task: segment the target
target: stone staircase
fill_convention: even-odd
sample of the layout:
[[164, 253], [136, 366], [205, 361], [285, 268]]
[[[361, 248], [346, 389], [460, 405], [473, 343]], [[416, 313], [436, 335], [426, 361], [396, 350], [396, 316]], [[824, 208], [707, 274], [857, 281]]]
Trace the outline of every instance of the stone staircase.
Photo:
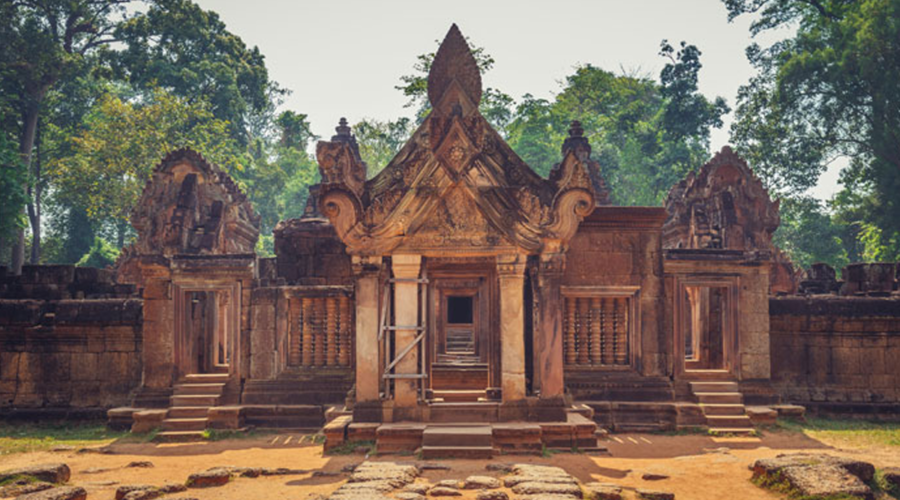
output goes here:
[[189, 374], [174, 386], [174, 392], [170, 399], [170, 406], [162, 423], [162, 430], [157, 437], [160, 441], [177, 442], [201, 440], [208, 425], [208, 412], [209, 408], [220, 404], [222, 394], [229, 377], [228, 373], [212, 373], [210, 374]]
[[423, 432], [421, 452], [423, 459], [452, 458], [489, 459], [493, 454], [493, 431], [490, 425], [428, 425]]
[[743, 397], [739, 390], [738, 383], [734, 381], [717, 380], [715, 381], [694, 381], [690, 382], [691, 391], [698, 401], [706, 419], [710, 432], [718, 434], [731, 434], [746, 435], [754, 432], [754, 428], [743, 403]]

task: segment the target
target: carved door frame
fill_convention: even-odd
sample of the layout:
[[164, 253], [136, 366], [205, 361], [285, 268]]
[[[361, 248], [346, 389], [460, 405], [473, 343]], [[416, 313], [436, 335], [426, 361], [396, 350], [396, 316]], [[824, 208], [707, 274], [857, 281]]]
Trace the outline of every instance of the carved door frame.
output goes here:
[[[445, 294], [442, 290], [453, 289], [475, 294], [478, 298], [473, 303], [473, 316], [477, 318], [475, 337], [479, 356], [482, 362], [487, 363], [488, 387], [500, 386], [500, 370], [499, 311], [499, 284], [493, 259], [445, 259], [437, 258], [426, 261], [423, 265], [427, 266], [428, 286], [428, 321], [429, 347], [426, 357], [429, 389], [432, 383], [431, 368], [442, 347], [439, 330], [444, 319], [444, 313], [442, 304]], [[453, 283], [458, 286], [446, 286]]]
[[730, 373], [736, 377], [740, 378], [739, 339], [739, 302], [740, 276], [723, 276], [717, 276], [675, 277], [674, 318], [674, 367], [676, 377], [690, 378], [692, 373], [700, 370], [689, 370], [686, 365], [686, 351], [685, 346], [689, 304], [685, 301], [686, 288], [691, 287], [699, 287], [722, 288], [726, 289], [726, 309], [723, 315], [722, 344], [723, 348], [722, 357], [722, 369], [714, 369], [705, 371], [718, 371]]
[[173, 282], [172, 298], [174, 302], [174, 334], [173, 373], [176, 381], [184, 375], [183, 370], [187, 360], [183, 358], [187, 344], [187, 323], [189, 316], [186, 305], [189, 293], [196, 292], [211, 292], [224, 293], [228, 298], [226, 311], [223, 315], [227, 322], [224, 328], [226, 337], [226, 343], [230, 358], [228, 365], [228, 375], [239, 375], [241, 355], [240, 345], [241, 317], [241, 285], [239, 281], [212, 284], [200, 281], [189, 280]]

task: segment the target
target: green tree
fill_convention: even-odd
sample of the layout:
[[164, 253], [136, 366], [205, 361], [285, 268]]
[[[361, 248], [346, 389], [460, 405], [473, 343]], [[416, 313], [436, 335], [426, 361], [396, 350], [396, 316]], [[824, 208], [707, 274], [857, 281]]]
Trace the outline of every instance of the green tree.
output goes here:
[[849, 263], [848, 253], [843, 245], [844, 226], [833, 219], [819, 200], [809, 197], [793, 197], [781, 199], [781, 224], [775, 234], [773, 240], [776, 246], [787, 252], [792, 262], [804, 269], [817, 262], [824, 262], [839, 270]]
[[128, 219], [154, 166], [158, 163], [165, 152], [188, 146], [202, 153], [209, 160], [220, 165], [233, 175], [239, 173], [246, 159], [241, 157], [240, 149], [229, 136], [226, 122], [216, 119], [202, 101], [192, 103], [161, 90], [157, 90], [143, 96], [141, 100], [128, 101], [113, 93], [108, 93], [100, 98], [94, 111], [88, 116], [86, 129], [72, 138], [72, 155], [60, 159], [48, 166], [59, 197], [70, 206], [84, 207], [90, 219], [113, 226], [119, 248], [124, 245], [129, 226]]
[[414, 131], [412, 121], [408, 118], [403, 117], [393, 121], [382, 121], [371, 119], [364, 119], [353, 126], [353, 132], [358, 142], [360, 155], [368, 168], [367, 175], [371, 178], [387, 166]]
[[113, 56], [118, 74], [139, 88], [162, 87], [175, 95], [194, 100], [203, 100], [209, 103], [211, 111], [216, 118], [227, 121], [232, 138], [245, 146], [252, 142], [250, 130], [254, 115], [269, 113], [273, 107], [273, 100], [285, 93], [276, 83], [270, 80], [263, 56], [257, 47], [250, 48], [237, 36], [230, 32], [215, 12], [204, 10], [190, 0], [152, 0], [147, 11], [119, 25], [115, 35], [124, 43], [124, 48]]
[[[91, 64], [94, 55], [116, 39], [112, 36], [116, 23], [116, 16], [126, 16], [124, 6], [130, 0], [37, 0], [21, 1], [13, 0], [0, 4], [0, 39], [0, 72], [3, 92], [15, 97], [11, 104], [17, 112], [14, 125], [18, 130], [18, 152], [22, 159], [21, 166], [32, 181], [25, 187], [29, 201], [26, 206], [32, 229], [32, 260], [36, 261], [40, 253], [40, 189], [31, 189], [39, 185], [41, 177], [40, 164], [32, 161], [43, 103], [49, 91], [61, 81], [83, 72], [85, 67]], [[20, 272], [24, 259], [25, 238], [24, 229], [20, 229], [12, 252], [11, 267], [14, 273]]]
[[765, 48], [753, 43], [746, 52], [759, 72], [741, 91], [732, 138], [738, 150], [757, 166], [769, 185], [788, 194], [802, 193], [816, 182], [829, 163], [841, 158], [848, 164], [840, 176], [846, 195], [835, 199], [835, 206], [841, 219], [861, 230], [857, 234], [865, 239], [866, 253], [873, 258], [895, 260], [900, 257], [897, 243], [900, 238], [900, 200], [896, 196], [900, 182], [900, 84], [900, 0], [724, 0], [731, 19], [748, 13], [756, 16], [750, 30], [754, 35], [779, 28], [796, 28], [796, 33]]
[[661, 46], [661, 54], [669, 60], [661, 72], [659, 84], [646, 76], [617, 74], [589, 65], [580, 66], [565, 80], [563, 89], [552, 102], [526, 95], [517, 108], [514, 118], [508, 126], [510, 144], [525, 161], [544, 176], [560, 158], [559, 149], [565, 138], [571, 121], [580, 120], [592, 145], [594, 157], [600, 162], [614, 202], [625, 205], [659, 205], [670, 188], [690, 170], [695, 169], [707, 159], [710, 128], [722, 126], [721, 116], [729, 110], [723, 99], [718, 98], [711, 102], [699, 93], [697, 86], [700, 50], [683, 42], [677, 51], [664, 41]]
[[76, 264], [78, 267], [88, 267], [105, 268], [114, 264], [119, 254], [119, 250], [103, 239], [99, 237], [95, 237], [94, 241], [89, 250]]

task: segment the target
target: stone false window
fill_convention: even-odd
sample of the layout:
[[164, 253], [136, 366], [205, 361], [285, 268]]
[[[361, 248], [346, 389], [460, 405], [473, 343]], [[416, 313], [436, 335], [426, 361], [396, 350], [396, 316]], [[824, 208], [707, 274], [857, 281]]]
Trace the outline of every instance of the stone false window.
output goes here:
[[353, 320], [349, 297], [342, 295], [337, 296], [306, 296], [292, 298], [290, 302], [291, 325], [288, 352], [288, 365], [302, 367], [343, 367], [350, 366], [352, 361], [352, 346]]
[[633, 349], [637, 327], [638, 287], [561, 287], [564, 300], [563, 323], [563, 343], [566, 369], [598, 368], [603, 369], [624, 369], [632, 366], [634, 357]]

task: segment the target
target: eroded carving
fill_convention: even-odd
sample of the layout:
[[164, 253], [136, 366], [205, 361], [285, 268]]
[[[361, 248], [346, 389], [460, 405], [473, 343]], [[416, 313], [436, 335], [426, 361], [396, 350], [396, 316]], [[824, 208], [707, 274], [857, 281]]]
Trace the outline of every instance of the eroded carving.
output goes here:
[[768, 192], [743, 159], [733, 152], [730, 147], [726, 146], [696, 173], [691, 173], [671, 189], [666, 202], [668, 217], [663, 228], [663, 244], [664, 248], [741, 250], [766, 252], [771, 255], [772, 265], [770, 288], [771, 293], [793, 293], [796, 289], [797, 276], [787, 256], [772, 243], [772, 236], [780, 223], [779, 202], [770, 199]]

